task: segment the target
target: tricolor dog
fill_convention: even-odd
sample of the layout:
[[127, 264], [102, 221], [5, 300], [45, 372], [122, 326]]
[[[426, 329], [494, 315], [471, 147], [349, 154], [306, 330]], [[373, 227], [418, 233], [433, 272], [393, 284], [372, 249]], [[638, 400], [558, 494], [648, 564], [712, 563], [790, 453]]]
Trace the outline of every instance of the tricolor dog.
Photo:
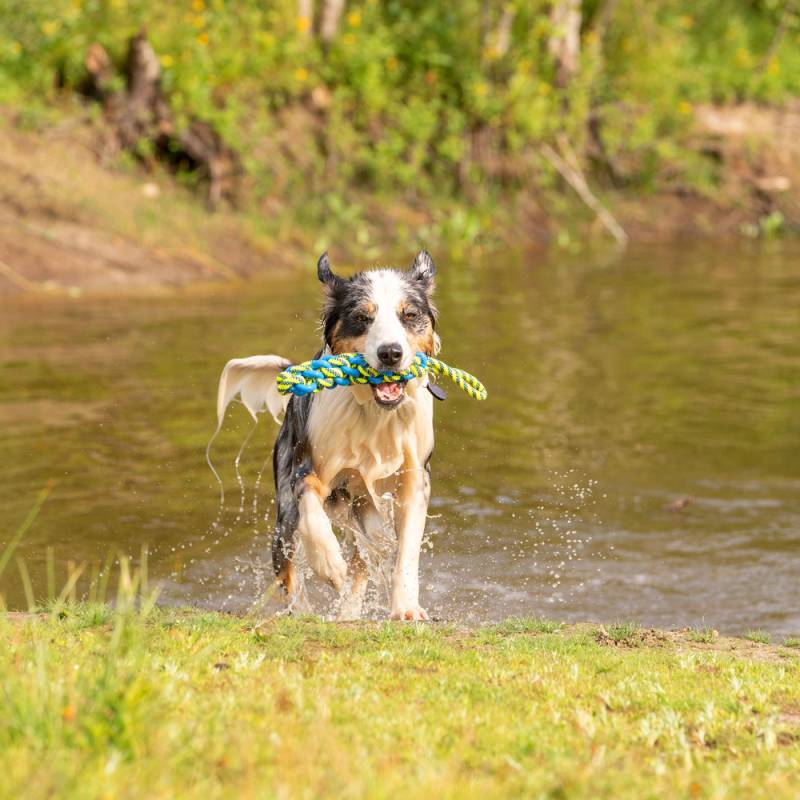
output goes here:
[[[368, 578], [366, 553], [359, 552], [358, 541], [372, 541], [393, 524], [397, 539], [397, 554], [392, 573], [391, 616], [399, 620], [426, 620], [428, 615], [419, 602], [419, 558], [430, 494], [429, 463], [434, 446], [432, 397], [427, 375], [401, 383], [342, 386], [313, 395], [284, 397], [278, 393], [274, 378], [292, 362], [274, 355], [231, 360], [225, 367], [219, 385], [218, 414], [221, 419], [230, 400], [238, 394], [251, 413], [267, 408], [276, 418], [285, 411], [273, 454], [278, 516], [271, 550], [275, 574], [290, 597], [296, 592], [298, 578], [294, 558], [300, 541], [311, 569], [338, 592], [350, 616], [360, 613]], [[346, 279], [333, 274], [326, 253], [318, 260], [317, 273], [326, 293], [322, 319], [324, 343], [318, 355], [361, 352], [375, 370], [406, 370], [418, 351], [432, 356], [439, 350], [439, 338], [435, 331], [437, 312], [432, 300], [435, 266], [428, 252], [421, 251], [407, 271], [386, 268], [364, 271]], [[360, 533], [353, 555], [346, 561], [333, 527], [345, 522]]]

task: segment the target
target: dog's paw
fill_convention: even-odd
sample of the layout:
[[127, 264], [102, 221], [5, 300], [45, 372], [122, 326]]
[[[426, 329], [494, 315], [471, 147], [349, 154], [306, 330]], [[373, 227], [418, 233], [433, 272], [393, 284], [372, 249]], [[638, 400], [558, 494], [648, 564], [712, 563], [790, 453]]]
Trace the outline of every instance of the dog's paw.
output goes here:
[[341, 595], [347, 575], [347, 565], [340, 552], [336, 551], [332, 549], [322, 549], [314, 554], [314, 559], [309, 552], [309, 562], [312, 569], [318, 576], [327, 582]]
[[427, 621], [429, 618], [427, 613], [424, 609], [417, 605], [405, 607], [393, 608], [391, 614], [391, 618], [396, 620], [413, 621]]

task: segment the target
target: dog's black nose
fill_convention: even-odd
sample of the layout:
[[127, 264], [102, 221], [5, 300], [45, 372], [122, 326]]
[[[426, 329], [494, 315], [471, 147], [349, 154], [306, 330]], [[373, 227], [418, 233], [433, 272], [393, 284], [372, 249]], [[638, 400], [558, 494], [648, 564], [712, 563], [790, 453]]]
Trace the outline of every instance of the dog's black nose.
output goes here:
[[380, 361], [385, 365], [389, 367], [393, 367], [398, 364], [402, 357], [403, 351], [401, 345], [398, 343], [392, 343], [379, 346], [377, 350], [377, 354]]

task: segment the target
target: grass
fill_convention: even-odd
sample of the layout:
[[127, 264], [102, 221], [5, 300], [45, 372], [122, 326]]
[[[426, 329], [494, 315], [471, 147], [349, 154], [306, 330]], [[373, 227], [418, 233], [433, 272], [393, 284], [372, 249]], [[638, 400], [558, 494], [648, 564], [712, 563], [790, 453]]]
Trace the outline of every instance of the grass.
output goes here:
[[769, 644], [771, 640], [770, 634], [760, 629], [753, 629], [755, 630], [750, 630], [745, 633], [745, 637], [746, 639], [755, 643], [765, 644]]
[[[151, 602], [133, 602], [135, 575], [113, 609], [99, 604], [61, 605], [50, 613], [0, 614], [0, 687], [4, 705], [0, 737], [0, 797], [162, 798], [183, 797], [428, 797], [742, 797], [769, 791], [772, 797], [794, 797], [800, 761], [800, 659], [788, 651], [778, 659], [778, 647], [760, 648], [758, 660], [741, 640], [716, 639], [715, 649], [697, 649], [687, 634], [664, 634], [654, 647], [637, 625], [610, 625], [603, 643], [590, 626], [564, 626], [543, 620], [516, 619], [479, 628], [381, 623], [339, 625], [312, 619], [261, 619], [154, 607]], [[615, 635], [622, 642], [639, 637], [637, 648], [613, 647]]]
[[631, 646], [637, 646], [641, 640], [641, 627], [638, 623], [632, 622], [617, 622], [610, 625], [606, 628], [602, 627], [596, 632], [596, 636], [599, 642], [607, 641], [614, 644], [625, 644]]
[[784, 641], [784, 646], [792, 648], [800, 648], [800, 637], [796, 636], [787, 636]]
[[687, 637], [690, 641], [698, 643], [709, 644], [714, 642], [718, 638], [719, 634], [715, 629], [707, 627], [689, 629], [687, 633]]

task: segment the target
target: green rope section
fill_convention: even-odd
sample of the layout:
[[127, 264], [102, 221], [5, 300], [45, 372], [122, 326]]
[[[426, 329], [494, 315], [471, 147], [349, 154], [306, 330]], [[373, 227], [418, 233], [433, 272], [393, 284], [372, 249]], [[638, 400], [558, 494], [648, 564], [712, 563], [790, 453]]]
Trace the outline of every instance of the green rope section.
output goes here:
[[301, 396], [336, 387], [357, 384], [376, 384], [406, 381], [420, 377], [427, 372], [450, 379], [473, 399], [484, 400], [487, 396], [487, 390], [477, 378], [464, 370], [452, 367], [437, 359], [418, 352], [408, 368], [401, 371], [379, 371], [370, 366], [362, 354], [357, 353], [351, 354], [329, 355], [294, 365], [279, 373], [276, 380], [279, 393]]

